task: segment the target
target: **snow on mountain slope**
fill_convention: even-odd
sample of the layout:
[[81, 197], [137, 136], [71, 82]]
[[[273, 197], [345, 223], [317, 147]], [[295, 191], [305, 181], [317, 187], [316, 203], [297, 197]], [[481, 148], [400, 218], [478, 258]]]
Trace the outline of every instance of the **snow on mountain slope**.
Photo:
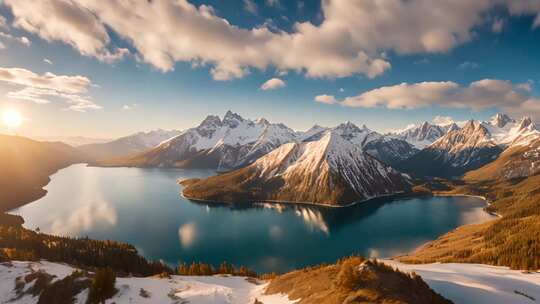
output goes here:
[[517, 121], [504, 114], [497, 114], [488, 122], [469, 121], [460, 129], [450, 131], [414, 156], [398, 165], [399, 169], [419, 175], [448, 177], [460, 175], [468, 171], [477, 169], [497, 159], [501, 152], [512, 147], [529, 145], [540, 137], [540, 131], [530, 118], [525, 117]]
[[166, 130], [159, 129], [146, 132], [140, 132], [108, 142], [84, 145], [79, 146], [78, 149], [95, 159], [103, 159], [127, 155], [141, 152], [156, 146], [163, 142], [180, 134], [182, 131], [174, 130]]
[[457, 125], [454, 123], [443, 126], [431, 124], [427, 122], [423, 122], [422, 124], [416, 125], [412, 125], [403, 130], [390, 134], [398, 138], [404, 140], [413, 145], [418, 149], [422, 149], [431, 144], [441, 137], [449, 131], [458, 129]]
[[540, 136], [540, 132], [537, 127], [532, 121], [530, 117], [523, 117], [519, 122], [513, 119], [504, 114], [497, 114], [492, 118], [490, 122], [482, 122], [482, 125], [488, 130], [493, 141], [498, 144], [503, 146], [526, 145]]
[[299, 143], [287, 143], [257, 160], [250, 166], [224, 174], [214, 176], [204, 180], [190, 180], [182, 182], [186, 186], [183, 190], [184, 195], [189, 198], [228, 202], [241, 201], [281, 201], [313, 203], [331, 205], [345, 205], [383, 195], [389, 195], [406, 191], [409, 187], [408, 178], [369, 155], [334, 131], [327, 131], [319, 140]]
[[452, 177], [461, 175], [467, 171], [476, 169], [493, 160], [499, 155], [502, 149], [495, 141], [493, 141], [489, 132], [481, 123], [471, 120], [464, 125], [461, 129], [448, 132], [433, 143], [425, 148], [415, 155], [398, 165], [398, 168], [416, 175], [425, 176], [431, 176]]
[[[257, 300], [265, 304], [289, 304], [295, 302], [288, 300], [288, 296], [279, 294], [265, 295], [264, 293], [268, 284], [264, 281], [258, 282], [241, 277], [227, 276], [173, 276], [163, 278], [151, 277], [137, 278], [133, 277], [117, 278], [115, 284], [118, 291], [112, 298], [107, 300], [106, 303], [179, 303], [202, 304], [253, 304]], [[15, 261], [0, 264], [0, 303], [27, 304], [38, 303], [39, 294], [35, 296], [28, 292], [34, 282], [27, 282], [18, 293], [15, 286], [17, 281], [32, 273], [40, 272], [54, 275], [53, 283], [68, 276], [76, 269], [63, 264], [44, 261], [36, 262], [22, 262]], [[83, 289], [75, 298], [75, 303], [85, 304], [89, 289]]]
[[239, 115], [228, 111], [222, 119], [213, 115], [208, 116], [199, 126], [186, 130], [179, 135], [146, 152], [139, 155], [130, 160], [133, 165], [144, 166], [199, 168], [211, 168], [221, 170], [228, 170], [250, 164], [259, 157], [287, 142], [295, 141], [297, 136], [294, 131], [282, 124], [273, 124], [264, 119], [254, 121], [243, 118]]
[[500, 267], [478, 264], [466, 264], [452, 263], [442, 264], [438, 263], [432, 264], [405, 264], [390, 260], [383, 260], [384, 263], [397, 268], [402, 271], [409, 272], [413, 272], [421, 276], [428, 285], [438, 293], [457, 304], [467, 304], [471, 303], [480, 304], [525, 304], [536, 303], [540, 297], [540, 273], [526, 273], [504, 267]]
[[[326, 131], [330, 130], [363, 150], [372, 156], [390, 165], [392, 165], [409, 157], [418, 152], [419, 151], [415, 147], [403, 140], [392, 136], [384, 135], [370, 129], [364, 125], [360, 128], [351, 122], [345, 122], [333, 128], [320, 128], [318, 133], [313, 132], [311, 136], [306, 138], [305, 141], [318, 140], [324, 135]], [[308, 131], [309, 133], [313, 128]]]

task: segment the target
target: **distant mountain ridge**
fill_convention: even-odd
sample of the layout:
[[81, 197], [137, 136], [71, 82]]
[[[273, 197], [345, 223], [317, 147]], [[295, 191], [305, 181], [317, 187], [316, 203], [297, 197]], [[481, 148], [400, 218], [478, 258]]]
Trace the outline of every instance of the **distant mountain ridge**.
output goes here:
[[471, 120], [460, 129], [450, 131], [425, 148], [417, 154], [397, 165], [399, 169], [422, 176], [457, 177], [468, 171], [477, 169], [495, 160], [506, 148], [522, 145], [527, 145], [536, 139], [540, 137], [540, 131], [530, 118], [524, 117], [519, 122], [504, 114], [497, 114], [488, 122], [482, 122]]
[[295, 131], [281, 123], [271, 123], [263, 118], [255, 120], [246, 119], [235, 113], [228, 111], [221, 120], [220, 116], [208, 115], [198, 126], [184, 131], [177, 136], [139, 154], [98, 163], [105, 166], [169, 167], [190, 168], [208, 168], [220, 171], [226, 171], [246, 166], [252, 163], [260, 157], [286, 143], [318, 140], [324, 135], [326, 131], [330, 130], [388, 164], [392, 164], [402, 160], [412, 155], [418, 151], [413, 146], [402, 140], [386, 136], [368, 129], [365, 125], [361, 128], [350, 122], [343, 123], [333, 128], [322, 127], [317, 125], [304, 132]]
[[158, 129], [147, 132], [140, 132], [113, 140], [108, 142], [102, 143], [87, 144], [76, 147], [81, 151], [87, 155], [90, 159], [99, 160], [129, 155], [139, 153], [158, 145], [164, 141], [181, 134], [181, 131], [175, 130], [166, 130]]
[[182, 193], [189, 198], [224, 202], [259, 201], [282, 201], [311, 203], [341, 206], [384, 195], [390, 195], [407, 191], [410, 186], [408, 177], [395, 170], [366, 153], [359, 147], [344, 139], [342, 135], [332, 130], [328, 130], [317, 140], [285, 144], [264, 156], [249, 166], [227, 173], [210, 177], [204, 180], [193, 179], [181, 182], [185, 185]]
[[432, 124], [428, 122], [424, 122], [418, 125], [413, 125], [403, 130], [391, 133], [390, 134], [411, 144], [418, 149], [422, 149], [431, 144], [444, 135], [450, 131], [459, 129], [456, 123], [452, 123], [445, 125], [438, 125]]

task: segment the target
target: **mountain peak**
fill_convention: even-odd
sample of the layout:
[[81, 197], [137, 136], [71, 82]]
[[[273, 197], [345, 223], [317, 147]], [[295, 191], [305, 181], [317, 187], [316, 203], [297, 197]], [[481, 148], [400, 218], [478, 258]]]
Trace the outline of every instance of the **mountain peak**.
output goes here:
[[531, 118], [527, 116], [522, 118], [519, 124], [519, 130], [523, 130], [530, 127], [534, 125]]
[[346, 121], [345, 123], [342, 123], [335, 128], [336, 129], [341, 130], [348, 133], [351, 132], [356, 132], [360, 131], [360, 128], [350, 121]]
[[240, 123], [244, 121], [244, 120], [240, 115], [229, 110], [228, 110], [225, 115], [222, 122], [227, 125], [233, 128], [237, 127]]
[[514, 122], [514, 120], [510, 117], [507, 115], [503, 113], [498, 113], [492, 117], [490, 121], [491, 124], [500, 128], [504, 127], [507, 123], [512, 122]]
[[267, 119], [263, 118], [259, 118], [255, 121], [257, 124], [264, 125], [270, 125], [270, 123]]
[[220, 127], [222, 124], [222, 122], [218, 115], [209, 115], [200, 123], [199, 128]]

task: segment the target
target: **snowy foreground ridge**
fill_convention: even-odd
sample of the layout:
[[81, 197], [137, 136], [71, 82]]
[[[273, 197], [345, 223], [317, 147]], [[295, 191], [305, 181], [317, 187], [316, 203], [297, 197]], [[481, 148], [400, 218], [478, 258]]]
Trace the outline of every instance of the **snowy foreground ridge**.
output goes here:
[[454, 263], [442, 264], [438, 263], [430, 264], [421, 264], [417, 265], [405, 264], [390, 260], [384, 260], [383, 262], [398, 268], [404, 272], [414, 272], [421, 276], [428, 285], [438, 293], [457, 304], [465, 304], [469, 303], [480, 304], [525, 304], [540, 303], [540, 273], [525, 273], [520, 271], [512, 270], [506, 267], [500, 267], [478, 264], [464, 264]]
[[[289, 304], [294, 302], [288, 300], [286, 295], [263, 295], [267, 282], [256, 283], [243, 277], [207, 276], [172, 276], [168, 278], [147, 277], [143, 278], [116, 278], [117, 294], [106, 303], [157, 303], [161, 304], [170, 303], [213, 304], [253, 304], [256, 299], [265, 304]], [[42, 261], [38, 262], [19, 262], [13, 261], [10, 267], [7, 263], [0, 264], [0, 303], [28, 304], [37, 302], [39, 297], [33, 297], [29, 294], [13, 301], [17, 296], [15, 289], [16, 278], [38, 271], [43, 271], [56, 277], [53, 281], [64, 278], [72, 273], [76, 269], [63, 264]], [[85, 303], [89, 290], [83, 290], [77, 297], [75, 303]], [[25, 285], [25, 290], [32, 287], [35, 280]], [[141, 288], [146, 292], [145, 297], [141, 296]]]
[[[540, 273], [525, 273], [507, 268], [476, 264], [459, 264], [458, 263], [411, 265], [384, 259], [385, 263], [396, 267], [405, 272], [416, 272], [437, 292], [457, 304], [531, 304], [540, 302]], [[296, 302], [288, 300], [287, 295], [263, 295], [268, 283], [256, 283], [243, 277], [205, 276], [172, 276], [168, 278], [149, 277], [145, 278], [117, 278], [116, 285], [118, 293], [106, 303], [150, 303], [231, 304], [253, 304], [256, 299], [263, 304], [288, 304]], [[16, 279], [36, 271], [42, 271], [55, 276], [56, 281], [71, 274], [75, 268], [62, 264], [42, 261], [40, 262], [16, 262], [0, 264], [0, 303], [37, 303], [38, 298], [27, 295], [12, 301], [16, 297], [15, 286]], [[76, 303], [85, 303], [88, 291], [84, 289], [77, 297]], [[35, 280], [25, 285], [24, 290], [31, 288]], [[147, 297], [141, 297], [141, 288], [147, 293]]]

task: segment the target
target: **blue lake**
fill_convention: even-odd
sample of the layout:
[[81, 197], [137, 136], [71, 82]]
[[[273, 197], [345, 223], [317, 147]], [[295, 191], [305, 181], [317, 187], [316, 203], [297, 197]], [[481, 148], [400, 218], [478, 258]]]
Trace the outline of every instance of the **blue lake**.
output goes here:
[[25, 227], [32, 229], [39, 228], [42, 232], [70, 236], [86, 236], [97, 239], [109, 239], [132, 243], [146, 258], [160, 260], [175, 266], [180, 261], [199, 261], [215, 264], [225, 261], [238, 265], [244, 265], [261, 272], [281, 272], [308, 265], [334, 261], [341, 257], [353, 254], [375, 257], [389, 257], [402, 254], [461, 225], [489, 220], [494, 218], [482, 210], [486, 203], [481, 199], [469, 197], [433, 197], [392, 200], [388, 199], [368, 202], [347, 208], [333, 208], [271, 204], [261, 204], [251, 208], [209, 205], [192, 202], [180, 196], [181, 188], [177, 183], [178, 179], [209, 176], [215, 173], [207, 170], [142, 169], [134, 168], [97, 168], [84, 165], [74, 165], [56, 173], [47, 187], [48, 195], [11, 212], [25, 217]]

